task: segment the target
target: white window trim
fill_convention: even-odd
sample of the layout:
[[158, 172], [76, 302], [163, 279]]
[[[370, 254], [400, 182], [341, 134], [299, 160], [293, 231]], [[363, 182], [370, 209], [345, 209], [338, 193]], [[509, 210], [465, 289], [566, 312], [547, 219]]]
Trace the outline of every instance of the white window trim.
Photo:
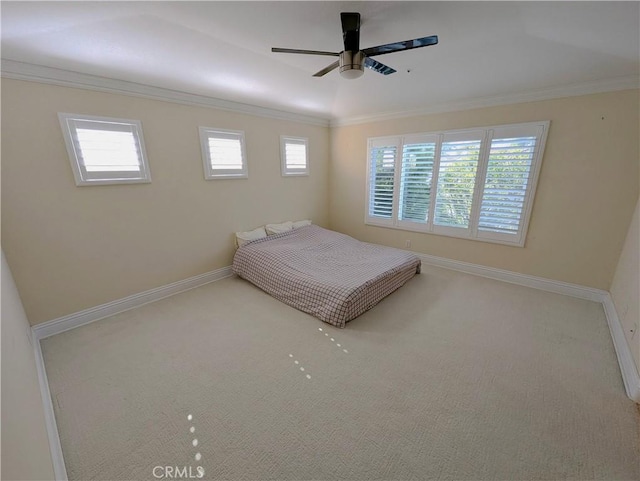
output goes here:
[[[202, 156], [204, 168], [204, 175], [206, 180], [235, 179], [248, 178], [248, 166], [246, 152], [244, 131], [231, 130], [214, 128], [200, 126], [199, 131]], [[234, 136], [239, 140], [241, 149], [242, 165], [242, 169], [215, 169], [212, 167], [209, 146], [209, 138], [212, 134], [221, 134], [224, 136]]]
[[[75, 180], [76, 186], [144, 183], [150, 183], [151, 179], [142, 130], [141, 122], [137, 120], [115, 118], [67, 113], [58, 113], [60, 124]], [[131, 127], [137, 146], [140, 164], [140, 169], [136, 175], [117, 171], [96, 173], [88, 173], [82, 161], [82, 156], [80, 151], [74, 121], [102, 122], [109, 124], [123, 124]]]
[[[310, 171], [309, 152], [309, 145], [308, 138], [288, 136], [282, 135], [284, 136], [280, 136], [281, 160], [281, 176], [308, 176]], [[305, 145], [306, 163], [306, 169], [288, 169], [286, 161], [286, 147], [287, 141], [292, 141], [296, 143], [302, 143]]]
[[[524, 123], [497, 125], [484, 127], [371, 138], [367, 140], [367, 164], [365, 193], [365, 224], [380, 227], [460, 238], [520, 247], [524, 247], [527, 234], [550, 123], [550, 120]], [[440, 157], [440, 149], [443, 137], [479, 131], [484, 131], [477, 171], [469, 228], [463, 229], [434, 225], [433, 212], [435, 205], [436, 191], [432, 188], [432, 198], [430, 203], [429, 222], [424, 224], [399, 219], [398, 213], [399, 207], [401, 166], [403, 145], [424, 137], [437, 136], [436, 159], [434, 160], [432, 185], [437, 186]], [[489, 153], [494, 131], [505, 129], [527, 129], [538, 128], [538, 133], [535, 154], [532, 159], [531, 170], [528, 180], [519, 232], [515, 235], [478, 231], [479, 212], [483, 193]], [[391, 219], [378, 218], [369, 215], [371, 188], [371, 148], [377, 146], [396, 146], [396, 161], [394, 178], [393, 211]]]

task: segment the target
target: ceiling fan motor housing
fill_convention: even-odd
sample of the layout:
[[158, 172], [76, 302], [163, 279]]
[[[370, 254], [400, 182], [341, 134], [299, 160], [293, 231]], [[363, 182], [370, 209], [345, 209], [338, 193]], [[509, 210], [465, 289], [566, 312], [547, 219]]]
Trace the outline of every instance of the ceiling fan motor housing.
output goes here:
[[354, 79], [363, 75], [364, 71], [364, 65], [365, 55], [360, 51], [343, 51], [339, 57], [339, 72], [342, 77], [350, 79]]
[[324, 51], [277, 48], [272, 48], [272, 52], [318, 55], [337, 57], [340, 58], [312, 76], [321, 77], [337, 68], [344, 79], [356, 79], [363, 75], [365, 66], [374, 71], [386, 76], [397, 71], [371, 58], [374, 56], [438, 44], [438, 39], [436, 35], [399, 42], [390, 43], [360, 50], [360, 14], [356, 12], [340, 12], [343, 36], [344, 49], [341, 53]]

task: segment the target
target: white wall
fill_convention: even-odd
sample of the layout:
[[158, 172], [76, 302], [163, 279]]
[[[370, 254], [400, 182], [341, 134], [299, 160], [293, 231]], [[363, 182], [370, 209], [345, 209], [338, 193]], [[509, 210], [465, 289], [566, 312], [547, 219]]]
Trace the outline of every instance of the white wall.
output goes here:
[[640, 288], [640, 199], [639, 199], [627, 233], [626, 240], [618, 262], [610, 292], [619, 318], [621, 322], [625, 335], [639, 372], [640, 372], [640, 334], [638, 330], [640, 326], [640, 310], [639, 306]]
[[1, 296], [1, 393], [1, 439], [2, 455], [1, 476], [3, 480], [41, 480], [54, 479], [54, 475], [46, 429], [32, 343], [30, 336], [30, 326], [25, 313], [9, 267], [2, 251], [1, 276], [2, 287]]

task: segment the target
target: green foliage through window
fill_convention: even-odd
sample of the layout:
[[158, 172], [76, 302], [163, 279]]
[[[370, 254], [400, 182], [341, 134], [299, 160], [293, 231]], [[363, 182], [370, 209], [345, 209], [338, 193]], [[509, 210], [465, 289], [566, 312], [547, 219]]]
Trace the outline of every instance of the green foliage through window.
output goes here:
[[431, 142], [421, 144], [409, 144], [404, 146], [403, 150], [401, 184], [401, 197], [399, 205], [399, 219], [423, 223], [427, 222], [431, 198], [431, 187], [436, 144]]
[[393, 211], [393, 201], [396, 147], [394, 146], [374, 148], [372, 154], [374, 170], [372, 174], [373, 179], [371, 196], [372, 200], [370, 215], [385, 218], [391, 218]]
[[367, 222], [392, 227], [464, 237], [469, 237], [523, 245], [526, 228], [523, 221], [528, 217], [532, 200], [532, 180], [537, 174], [549, 122], [535, 122], [481, 129], [410, 135], [406, 137], [388, 137], [370, 140], [369, 150], [368, 207]]

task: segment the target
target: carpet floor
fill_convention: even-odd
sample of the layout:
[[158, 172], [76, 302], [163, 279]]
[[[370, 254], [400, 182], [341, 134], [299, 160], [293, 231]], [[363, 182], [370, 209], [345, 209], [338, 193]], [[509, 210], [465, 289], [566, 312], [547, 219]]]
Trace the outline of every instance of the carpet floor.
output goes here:
[[66, 467], [71, 480], [179, 479], [194, 478], [228, 480], [415, 480], [438, 479], [477, 480], [640, 479], [640, 418], [636, 405], [626, 397], [604, 313], [600, 304], [423, 265], [423, 273], [341, 330], [282, 304], [240, 278], [232, 277], [42, 340], [42, 347]]

